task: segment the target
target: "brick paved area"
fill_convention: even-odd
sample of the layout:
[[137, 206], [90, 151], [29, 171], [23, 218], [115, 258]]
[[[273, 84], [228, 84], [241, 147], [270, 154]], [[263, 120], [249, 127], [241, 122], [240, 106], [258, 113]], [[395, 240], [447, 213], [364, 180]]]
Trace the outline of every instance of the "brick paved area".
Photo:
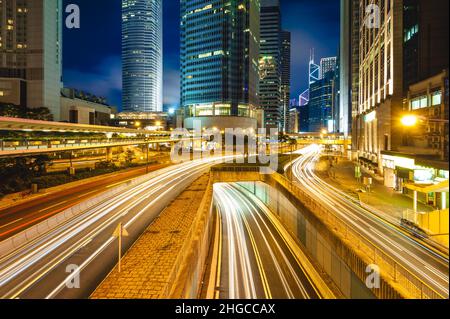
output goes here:
[[145, 232], [122, 259], [122, 272], [118, 273], [117, 266], [100, 285], [92, 295], [91, 299], [156, 299], [165, 297], [170, 274], [184, 241], [185, 241], [195, 216], [198, 210], [209, 181], [209, 175], [207, 174], [199, 178], [162, 212], [160, 216]]

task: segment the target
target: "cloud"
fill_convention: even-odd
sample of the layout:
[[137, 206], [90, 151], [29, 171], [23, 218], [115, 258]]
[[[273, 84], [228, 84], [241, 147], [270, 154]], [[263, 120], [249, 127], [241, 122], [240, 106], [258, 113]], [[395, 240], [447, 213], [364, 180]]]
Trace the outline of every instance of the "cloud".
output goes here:
[[64, 86], [81, 90], [97, 95], [108, 98], [108, 100], [111, 104], [120, 105], [120, 99], [122, 88], [122, 65], [120, 56], [109, 56], [104, 59], [96, 66], [92, 70], [88, 72], [75, 69], [65, 69], [63, 78], [64, 82]]

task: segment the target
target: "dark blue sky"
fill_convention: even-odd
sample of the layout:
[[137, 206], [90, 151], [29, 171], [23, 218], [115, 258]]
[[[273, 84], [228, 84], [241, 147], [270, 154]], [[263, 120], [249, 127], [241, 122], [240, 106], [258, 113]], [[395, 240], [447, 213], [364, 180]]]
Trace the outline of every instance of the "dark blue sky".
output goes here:
[[[81, 15], [81, 29], [64, 29], [64, 86], [85, 90], [101, 96], [106, 96], [111, 104], [120, 106], [121, 102], [121, 0], [64, 0], [65, 4], [74, 3], [80, 5]], [[307, 71], [310, 48], [315, 47], [317, 63], [320, 57], [337, 55], [339, 40], [339, 0], [281, 0], [282, 6], [283, 28], [292, 32], [292, 96], [295, 97], [307, 87]], [[164, 104], [172, 106], [178, 105], [179, 99], [179, 0], [164, 0]]]

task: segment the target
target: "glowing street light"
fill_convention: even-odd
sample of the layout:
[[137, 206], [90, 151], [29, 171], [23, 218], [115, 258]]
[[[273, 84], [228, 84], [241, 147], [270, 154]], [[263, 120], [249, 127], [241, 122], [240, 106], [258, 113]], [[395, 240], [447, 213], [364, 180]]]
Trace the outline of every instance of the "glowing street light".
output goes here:
[[424, 116], [418, 116], [410, 114], [402, 117], [401, 120], [402, 125], [406, 127], [412, 127], [416, 125], [420, 122], [421, 123], [449, 123], [449, 120], [445, 119], [438, 119], [428, 118]]
[[406, 127], [412, 127], [416, 125], [418, 121], [418, 118], [416, 116], [412, 115], [405, 115], [401, 120], [402, 125]]

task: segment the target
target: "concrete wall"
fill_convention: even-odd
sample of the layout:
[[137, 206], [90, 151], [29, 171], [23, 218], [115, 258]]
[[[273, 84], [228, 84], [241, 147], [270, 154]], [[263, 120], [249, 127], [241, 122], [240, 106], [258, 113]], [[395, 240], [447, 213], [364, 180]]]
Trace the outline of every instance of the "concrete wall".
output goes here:
[[371, 299], [376, 297], [372, 293], [356, 275], [352, 271], [334, 250], [328, 236], [323, 236], [324, 231], [315, 220], [311, 218], [310, 213], [303, 207], [296, 206], [276, 188], [260, 182], [247, 182], [239, 184], [254, 194], [267, 205], [270, 210], [278, 216], [283, 224], [298, 242], [301, 246], [317, 264], [333, 281], [345, 298], [354, 299]]
[[[362, 283], [368, 279], [369, 274], [373, 273], [372, 265], [376, 265], [380, 268], [379, 288], [373, 288], [370, 292], [379, 299], [399, 299], [403, 298], [422, 299], [439, 299], [444, 297], [425, 284], [393, 258], [354, 229], [351, 224], [347, 224], [324, 204], [307, 194], [302, 188], [292, 184], [280, 174], [271, 175], [260, 175], [258, 180], [264, 182], [272, 187], [269, 192], [265, 191], [264, 195], [259, 195], [275, 213], [277, 213], [286, 228], [297, 241], [300, 246], [304, 248], [318, 264], [332, 279], [346, 297], [357, 298], [367, 298], [371, 297]], [[243, 175], [242, 169], [238, 169], [239, 175], [235, 175], [234, 182], [239, 182], [239, 176]], [[228, 169], [228, 182], [233, 181], [233, 172]], [[278, 197], [277, 191], [285, 197]], [[214, 180], [215, 183], [221, 180]]]
[[205, 272], [207, 259], [212, 238], [214, 217], [212, 208], [213, 192], [213, 186], [211, 177], [196, 216], [191, 227], [190, 232], [181, 250], [171, 274], [171, 280], [169, 283], [166, 298], [175, 299], [194, 299], [199, 298]]
[[23, 80], [16, 78], [0, 78], [0, 103], [10, 104], [17, 105], [21, 105], [21, 93], [22, 95], [21, 88], [21, 81]]
[[74, 110], [78, 111], [78, 124], [88, 124], [105, 125], [105, 123], [89, 123], [90, 113], [94, 113], [96, 112], [104, 114], [110, 116], [111, 112], [110, 108], [104, 105], [90, 102], [79, 99], [74, 99], [63, 97], [61, 97], [61, 121], [70, 121], [70, 111]]

